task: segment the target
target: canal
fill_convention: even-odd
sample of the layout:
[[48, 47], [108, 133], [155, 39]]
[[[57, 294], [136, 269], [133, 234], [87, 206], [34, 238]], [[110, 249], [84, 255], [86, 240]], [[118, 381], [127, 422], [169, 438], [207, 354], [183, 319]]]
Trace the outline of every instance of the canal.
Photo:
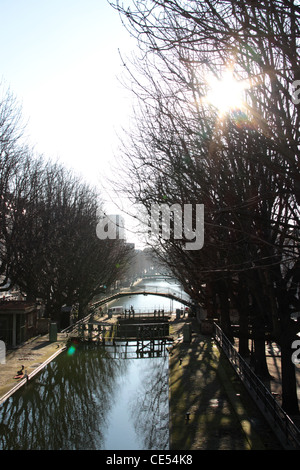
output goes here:
[[[38, 376], [4, 402], [0, 409], [0, 450], [143, 450], [167, 450], [169, 446], [169, 390], [168, 383], [169, 361], [165, 346], [157, 340], [152, 348], [152, 352], [145, 347], [144, 354], [137, 354], [137, 343], [120, 344], [116, 347], [108, 346], [104, 347], [88, 344], [78, 344], [65, 351], [43, 369]], [[146, 296], [139, 295], [112, 302], [109, 306], [117, 305], [132, 306], [136, 309], [163, 309], [167, 311], [182, 307], [178, 302], [152, 295]], [[160, 290], [171, 285], [165, 281], [151, 281], [147, 283]], [[173, 285], [174, 292], [179, 292], [181, 287]]]

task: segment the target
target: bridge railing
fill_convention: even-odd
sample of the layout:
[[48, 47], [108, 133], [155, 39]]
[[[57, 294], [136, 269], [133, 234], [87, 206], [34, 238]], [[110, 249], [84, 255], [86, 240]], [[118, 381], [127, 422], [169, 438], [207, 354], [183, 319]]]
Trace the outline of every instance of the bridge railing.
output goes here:
[[124, 313], [122, 315], [121, 313], [121, 318], [130, 319], [147, 318], [151, 317], [152, 318], [162, 319], [167, 318], [169, 317], [171, 313], [170, 311], [160, 310], [161, 309], [149, 311], [149, 308], [141, 308], [139, 309], [134, 309], [134, 313], [130, 310], [125, 309]]
[[151, 286], [150, 284], [146, 286], [134, 286], [131, 291], [129, 291], [128, 290], [129, 296], [132, 291], [137, 292], [144, 292], [153, 294], [154, 293], [160, 293], [177, 296], [176, 297], [187, 301], [189, 298], [188, 294], [185, 293], [182, 289], [178, 290], [174, 287], [173, 288], [167, 287], [162, 287], [155, 285]]
[[79, 329], [81, 325], [87, 324], [93, 314], [93, 312], [90, 312], [90, 313], [81, 319], [77, 321], [71, 325], [61, 331], [61, 333], [69, 334], [70, 333]]
[[119, 293], [126, 295], [131, 295], [136, 292], [153, 294], [157, 293], [158, 294], [173, 295], [177, 297], [186, 301], [190, 300], [189, 296], [183, 289], [174, 287], [159, 286], [156, 284], [152, 285], [147, 283], [147, 285], [141, 284], [143, 285], [134, 285], [130, 287], [122, 287], [112, 291], [108, 293], [102, 293], [97, 300], [101, 301], [102, 299], [109, 298]]
[[274, 430], [283, 440], [284, 447], [288, 449], [295, 449], [300, 450], [300, 431], [295, 424], [282, 408], [270, 392], [252, 370], [244, 359], [240, 355], [218, 325], [214, 322], [214, 337], [217, 342], [225, 354], [241, 380], [267, 420], [271, 425]]

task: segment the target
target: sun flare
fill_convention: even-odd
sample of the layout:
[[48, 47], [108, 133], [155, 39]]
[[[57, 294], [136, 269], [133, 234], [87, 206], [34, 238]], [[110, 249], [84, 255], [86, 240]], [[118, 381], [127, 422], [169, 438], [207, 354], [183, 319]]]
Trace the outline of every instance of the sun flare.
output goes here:
[[219, 114], [223, 115], [232, 110], [243, 109], [245, 104], [245, 99], [244, 92], [248, 85], [246, 81], [239, 81], [235, 79], [231, 70], [227, 70], [221, 79], [217, 79], [213, 77], [207, 80], [209, 90], [206, 96], [206, 101], [218, 109]]

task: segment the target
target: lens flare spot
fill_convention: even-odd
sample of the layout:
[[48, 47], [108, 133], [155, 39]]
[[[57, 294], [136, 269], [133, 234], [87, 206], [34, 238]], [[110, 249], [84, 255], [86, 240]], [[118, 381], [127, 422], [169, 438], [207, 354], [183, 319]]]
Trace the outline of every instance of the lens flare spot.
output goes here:
[[73, 345], [71, 346], [70, 346], [67, 352], [68, 356], [71, 356], [75, 353], [76, 349]]

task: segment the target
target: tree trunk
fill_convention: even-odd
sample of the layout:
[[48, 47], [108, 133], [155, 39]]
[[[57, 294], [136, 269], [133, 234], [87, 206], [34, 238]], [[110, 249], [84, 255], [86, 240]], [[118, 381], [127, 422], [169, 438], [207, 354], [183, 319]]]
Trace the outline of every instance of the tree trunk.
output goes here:
[[253, 358], [254, 370], [257, 376], [264, 380], [265, 379], [270, 379], [270, 376], [267, 363], [265, 351], [265, 325], [262, 317], [258, 311], [253, 319], [253, 333], [254, 347]]
[[249, 326], [249, 307], [248, 290], [246, 284], [240, 277], [238, 285], [237, 300], [237, 304], [239, 316], [239, 354], [244, 358], [249, 357], [250, 353], [249, 346], [249, 334], [248, 330]]
[[78, 315], [78, 319], [81, 319], [85, 317], [88, 313], [88, 306], [85, 302], [85, 305], [83, 302], [79, 300]]
[[293, 351], [292, 346], [293, 341], [298, 338], [296, 335], [297, 331], [296, 324], [290, 317], [291, 313], [289, 305], [289, 296], [285, 285], [283, 282], [278, 285], [277, 296], [279, 305], [280, 321], [280, 333], [278, 342], [281, 348], [281, 371], [282, 393], [282, 407], [287, 414], [292, 415], [299, 415], [299, 408], [297, 394], [297, 387], [295, 371], [295, 366], [292, 361], [292, 355]]
[[230, 313], [230, 309], [228, 289], [226, 281], [222, 280], [217, 283], [217, 291], [220, 302], [220, 324], [221, 328], [230, 341], [233, 343], [234, 339], [231, 326]]
[[248, 324], [248, 320], [247, 315], [243, 312], [239, 317], [239, 353], [243, 358], [247, 358], [250, 354], [249, 345]]
[[212, 282], [207, 282], [206, 289], [206, 294], [205, 305], [207, 312], [207, 319], [213, 319], [215, 318], [215, 314], [213, 304], [213, 291]]
[[46, 305], [46, 309], [45, 314], [46, 312], [46, 317], [50, 319], [50, 321], [58, 324], [59, 326], [60, 314], [61, 306], [57, 305], [59, 304], [51, 303], [47, 303]]
[[295, 366], [292, 361], [292, 354], [294, 351], [292, 348], [292, 342], [296, 339], [294, 330], [292, 320], [285, 321], [284, 329], [281, 335], [280, 340], [281, 352], [282, 396], [282, 407], [286, 413], [292, 416], [295, 415], [299, 415], [299, 409], [297, 393], [297, 387], [295, 371]]
[[282, 407], [287, 414], [291, 416], [295, 416], [299, 415], [299, 409], [297, 393], [297, 386], [295, 372], [295, 366], [292, 361], [291, 358], [293, 352], [291, 345], [283, 345], [281, 348], [281, 358], [282, 380]]

